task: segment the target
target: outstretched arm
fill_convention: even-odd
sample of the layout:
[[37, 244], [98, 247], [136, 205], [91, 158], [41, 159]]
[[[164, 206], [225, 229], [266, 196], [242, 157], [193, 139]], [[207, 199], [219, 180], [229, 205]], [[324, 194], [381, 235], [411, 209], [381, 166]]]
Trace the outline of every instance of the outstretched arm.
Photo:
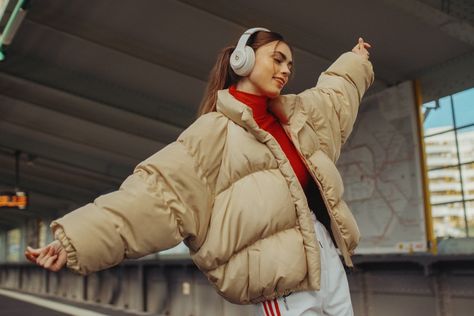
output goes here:
[[359, 38], [359, 42], [351, 51], [343, 54], [325, 71], [321, 74], [315, 87], [306, 90], [298, 95], [303, 106], [311, 117], [310, 121], [320, 137], [322, 149], [335, 161], [338, 159], [342, 145], [344, 144], [351, 132], [356, 118], [360, 102], [364, 94], [374, 80], [374, 76], [372, 64], [369, 60], [369, 52], [366, 50], [372, 46], [364, 42], [362, 38]]
[[67, 266], [78, 273], [85, 274], [107, 268], [119, 263], [125, 258], [135, 258], [173, 247], [186, 238], [197, 234], [198, 210], [208, 211], [210, 198], [207, 186], [198, 174], [196, 162], [184, 144], [178, 140], [139, 164], [132, 175], [128, 177], [117, 191], [98, 197], [94, 202], [86, 205], [54, 221], [51, 225], [57, 240], [44, 248], [36, 249], [28, 248], [24, 255], [30, 260], [45, 268], [55, 271], [59, 270], [67, 259]]
[[67, 266], [77, 272], [85, 274], [103, 269], [118, 264], [125, 258], [135, 258], [173, 247], [183, 240], [187, 240], [190, 247], [199, 247], [205, 237], [211, 215], [214, 191], [226, 139], [227, 119], [221, 119], [221, 114], [214, 112], [202, 116], [198, 119], [179, 136], [177, 140], [139, 164], [132, 175], [128, 177], [117, 191], [99, 197], [93, 202], [68, 214], [52, 223], [56, 241], [45, 247], [38, 249], [27, 248], [25, 255], [29, 260], [52, 271], [58, 271], [67, 261]]

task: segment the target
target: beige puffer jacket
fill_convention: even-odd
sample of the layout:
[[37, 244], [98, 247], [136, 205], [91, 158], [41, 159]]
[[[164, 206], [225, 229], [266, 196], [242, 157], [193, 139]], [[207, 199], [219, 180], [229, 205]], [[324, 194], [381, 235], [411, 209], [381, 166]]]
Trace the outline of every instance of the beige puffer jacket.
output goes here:
[[[201, 116], [172, 143], [138, 165], [133, 174], [126, 179], [118, 191], [98, 197], [94, 202], [76, 210], [53, 222], [51, 227], [68, 252], [67, 267], [84, 274], [116, 265], [126, 258], [136, 258], [172, 247], [184, 240], [196, 265], [204, 272], [220, 294], [233, 303], [248, 304], [270, 299], [295, 291], [311, 289], [316, 290], [320, 287], [320, 268], [319, 245], [316, 239], [306, 196], [287, 158], [272, 135], [258, 127], [253, 118], [251, 109], [231, 96], [226, 89], [218, 93], [217, 111]], [[333, 236], [348, 266], [352, 265], [350, 254], [358, 244], [360, 234], [353, 216], [343, 199], [343, 183], [335, 165], [340, 153], [341, 147], [351, 132], [362, 96], [374, 80], [371, 62], [349, 51], [340, 57], [320, 77], [316, 86], [297, 95], [285, 95], [273, 100], [269, 108], [277, 116], [298, 150], [322, 193], [324, 204], [330, 216]]]

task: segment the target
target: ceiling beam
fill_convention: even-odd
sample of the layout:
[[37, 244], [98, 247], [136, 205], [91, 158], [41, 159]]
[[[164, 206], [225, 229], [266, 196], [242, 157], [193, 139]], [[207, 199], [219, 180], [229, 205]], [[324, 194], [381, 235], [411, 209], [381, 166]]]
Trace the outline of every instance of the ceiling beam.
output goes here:
[[[124, 180], [112, 177], [69, 165], [60, 163], [39, 157], [37, 157], [33, 160], [29, 161], [27, 155], [20, 155], [18, 163], [20, 171], [20, 176], [22, 177], [26, 174], [59, 182], [69, 183], [77, 187], [83, 187], [93, 192], [104, 187], [117, 186]], [[15, 173], [16, 156], [5, 154], [0, 151], [0, 171]]]
[[3, 121], [33, 129], [37, 131], [53, 135], [58, 135], [62, 138], [75, 143], [87, 144], [89, 146], [96, 147], [121, 156], [137, 159], [144, 159], [168, 144], [147, 139], [126, 133], [122, 131], [104, 126], [48, 109], [43, 108], [33, 104], [14, 99], [8, 96], [0, 95], [0, 114], [1, 112], [0, 122]]
[[[75, 203], [84, 203], [92, 200], [97, 196], [103, 193], [112, 191], [111, 189], [104, 192], [93, 192], [89, 189], [82, 188], [62, 182], [62, 183], [49, 179], [28, 174], [23, 174], [21, 177], [20, 188], [23, 190], [36, 192], [51, 196], [56, 196], [61, 200], [69, 200]], [[15, 187], [15, 175], [12, 173], [4, 170], [0, 170], [0, 174], [2, 187]]]
[[474, 47], [474, 26], [467, 22], [459, 19], [422, 2], [415, 0], [381, 0], [390, 5], [398, 8], [402, 10], [406, 13], [416, 17], [428, 24], [435, 27], [451, 37], [460, 41], [468, 44], [472, 47]]
[[[9, 49], [9, 57], [0, 64], [0, 70], [18, 76], [50, 86], [103, 103], [109, 104], [183, 127], [188, 125], [195, 119], [198, 102], [201, 98], [206, 82], [177, 72], [167, 67], [150, 63], [107, 47], [40, 24], [26, 22], [22, 27], [14, 43]], [[186, 93], [182, 93], [182, 86], [189, 87]], [[116, 32], [112, 32], [112, 36], [118, 36]]]
[[[29, 206], [25, 211], [35, 214], [40, 217], [56, 217], [60, 214], [67, 212], [87, 203], [91, 202], [94, 197], [100, 195], [98, 194], [91, 198], [89, 197], [85, 198], [74, 198], [61, 196], [57, 192], [46, 187], [33, 187], [30, 183], [26, 183], [21, 189], [28, 193], [29, 201]], [[8, 189], [13, 190], [15, 185], [14, 180], [10, 175], [8, 175], [0, 180], [0, 187], [3, 190]]]
[[135, 158], [130, 158], [111, 153], [104, 149], [93, 147], [88, 144], [77, 143], [64, 139], [57, 135], [52, 135], [38, 131], [33, 127], [29, 128], [2, 121], [0, 119], [0, 147], [6, 151], [13, 152], [19, 150], [27, 154], [74, 167], [98, 173], [113, 178], [120, 179], [132, 172], [134, 166], [143, 159]]
[[183, 128], [138, 114], [79, 96], [51, 87], [46, 86], [32, 81], [0, 72], [0, 90], [2, 95], [34, 105], [46, 108], [91, 122], [110, 127], [127, 133], [163, 143], [169, 143], [175, 140], [183, 130]]
[[165, 103], [158, 98], [142, 93], [136, 91], [129, 87], [120, 86], [107, 81], [102, 80], [97, 76], [90, 74], [85, 74], [69, 69], [59, 67], [46, 60], [29, 55], [24, 55], [21, 51], [17, 51], [17, 45], [9, 50], [10, 56], [0, 64], [0, 71], [7, 74], [43, 85], [81, 97], [86, 99], [118, 108], [141, 116], [145, 116], [179, 128], [186, 128], [195, 118], [195, 110], [184, 109], [182, 106]]
[[43, 27], [48, 28], [53, 31], [62, 33], [67, 36], [86, 42], [93, 43], [104, 48], [118, 52], [133, 58], [139, 59], [152, 65], [166, 68], [176, 72], [182, 75], [188, 76], [206, 83], [209, 69], [201, 64], [194, 62], [183, 56], [179, 56], [169, 53], [164, 50], [155, 49], [151, 51], [140, 43], [132, 38], [127, 38], [126, 45], [118, 41], [109, 34], [100, 30], [98, 27], [91, 24], [87, 25], [82, 24], [78, 27], [74, 24], [74, 20], [69, 23], [59, 23], [54, 19], [47, 19], [40, 15], [30, 15], [25, 18], [26, 23], [31, 23], [38, 27]]
[[[241, 6], [229, 6], [229, 4], [221, 1], [193, 0], [175, 0], [188, 6], [202, 11], [211, 16], [217, 17], [236, 26], [242, 31], [246, 29], [251, 25], [264, 25], [272, 29], [277, 29], [283, 34], [288, 34], [287, 37], [291, 34], [291, 45], [296, 53], [309, 57], [323, 67], [322, 71], [334, 61], [336, 56], [334, 50], [331, 51], [325, 47], [343, 46], [342, 44], [330, 43], [333, 45], [327, 45], [327, 40], [318, 39], [318, 34], [309, 33], [304, 29], [299, 28], [287, 23], [282, 23], [276, 19], [272, 18], [270, 14], [261, 14], [254, 12], [252, 8]], [[374, 86], [383, 87], [387, 87], [391, 85], [388, 79], [384, 79], [379, 75], [375, 77]], [[308, 48], [308, 43], [319, 42], [326, 43], [319, 48], [325, 51], [316, 52], [312, 49]], [[385, 73], [379, 68], [378, 74]]]
[[[99, 27], [90, 23], [85, 24], [75, 25], [73, 20], [66, 23], [58, 19], [48, 19], [48, 15], [42, 14], [31, 14], [26, 17], [29, 22], [38, 24], [38, 26], [48, 27], [54, 30], [76, 38], [85, 41], [107, 48], [150, 63], [156, 65], [173, 70], [181, 74], [192, 77], [206, 83], [208, 79], [209, 71], [209, 66], [185, 56], [181, 56], [167, 51], [155, 46], [152, 51], [147, 47], [143, 47], [143, 43], [138, 42], [133, 38], [127, 37], [126, 41], [121, 42], [116, 40], [116, 35], [111, 32], [105, 32]], [[288, 24], [281, 25], [272, 18], [259, 15], [258, 20], [262, 23], [270, 26], [275, 25], [286, 34], [292, 34], [292, 45], [299, 54], [305, 55], [323, 65], [328, 66], [334, 61], [333, 53], [326, 52], [326, 53], [315, 52], [308, 48], [306, 43], [318, 41], [315, 34], [309, 34], [305, 31]], [[214, 3], [210, 3], [206, 1], [177, 0], [176, 3], [181, 5], [181, 10], [188, 8], [200, 13], [240, 28], [247, 28], [242, 23], [242, 19], [247, 19], [251, 18], [251, 12], [246, 11], [242, 16], [236, 16], [227, 8], [216, 7]], [[382, 79], [379, 74], [375, 79], [375, 85], [386, 87], [390, 85], [388, 80]], [[324, 45], [323, 49], [329, 45]], [[237, 7], [232, 10], [238, 10]]]

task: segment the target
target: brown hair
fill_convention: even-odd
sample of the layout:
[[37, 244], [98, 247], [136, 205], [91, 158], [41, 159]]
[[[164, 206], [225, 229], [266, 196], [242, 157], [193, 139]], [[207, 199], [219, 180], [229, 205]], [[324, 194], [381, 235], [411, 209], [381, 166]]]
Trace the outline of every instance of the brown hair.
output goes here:
[[[230, 66], [230, 56], [237, 45], [233, 45], [224, 48], [219, 54], [216, 62], [210, 73], [208, 84], [198, 110], [198, 117], [202, 115], [216, 110], [217, 94], [218, 90], [227, 89], [232, 85], [237, 83], [242, 77], [237, 75]], [[252, 47], [255, 52], [260, 47], [274, 41], [280, 41], [286, 43], [290, 48], [292, 50], [291, 46], [284, 40], [281, 34], [274, 32], [259, 31], [251, 35], [247, 42], [247, 45]]]

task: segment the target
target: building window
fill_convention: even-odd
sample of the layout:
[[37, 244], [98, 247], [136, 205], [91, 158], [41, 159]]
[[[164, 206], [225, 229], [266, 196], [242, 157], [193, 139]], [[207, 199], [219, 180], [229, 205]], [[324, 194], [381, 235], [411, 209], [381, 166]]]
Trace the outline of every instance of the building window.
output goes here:
[[467, 90], [423, 104], [424, 124], [424, 136], [432, 211], [434, 231], [437, 237], [474, 237], [474, 87]]

